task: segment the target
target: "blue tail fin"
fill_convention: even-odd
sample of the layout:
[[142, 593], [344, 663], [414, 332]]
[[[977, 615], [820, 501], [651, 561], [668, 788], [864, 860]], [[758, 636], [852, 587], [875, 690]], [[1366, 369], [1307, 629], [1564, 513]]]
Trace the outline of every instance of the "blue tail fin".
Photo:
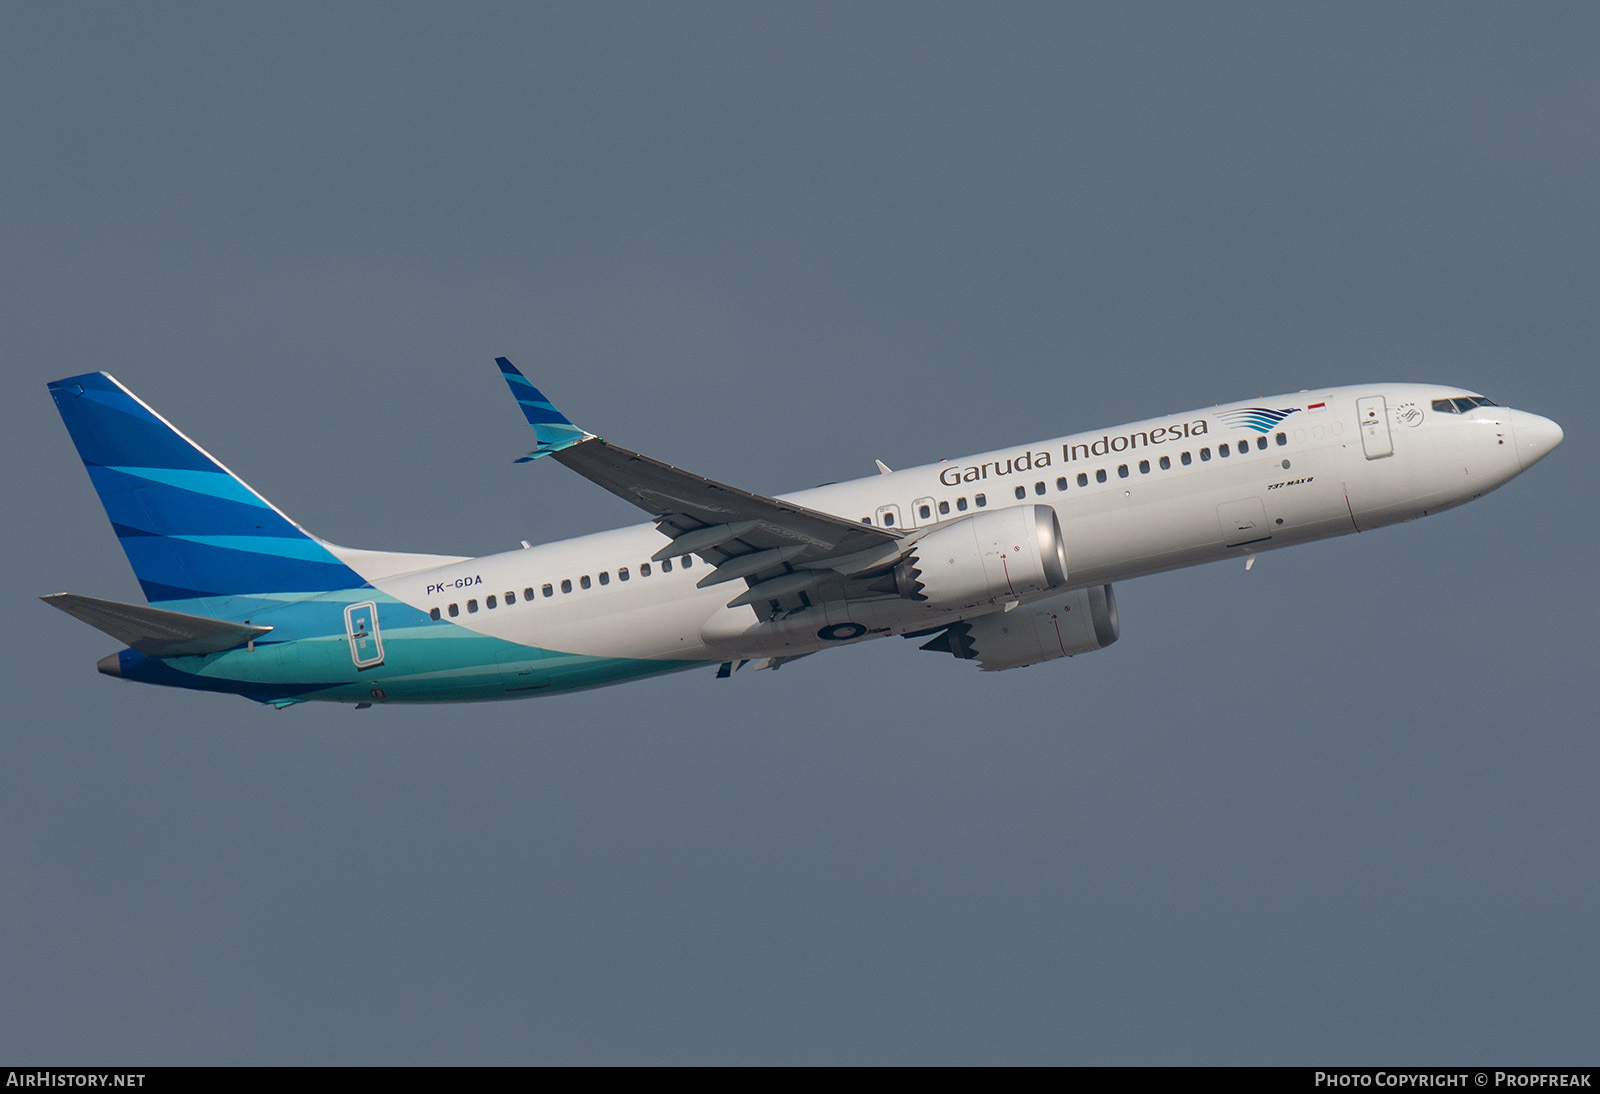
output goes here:
[[222, 618], [232, 614], [222, 601], [238, 596], [278, 597], [359, 587], [366, 583], [332, 553], [106, 373], [91, 373], [54, 382], [48, 386], [149, 603]]

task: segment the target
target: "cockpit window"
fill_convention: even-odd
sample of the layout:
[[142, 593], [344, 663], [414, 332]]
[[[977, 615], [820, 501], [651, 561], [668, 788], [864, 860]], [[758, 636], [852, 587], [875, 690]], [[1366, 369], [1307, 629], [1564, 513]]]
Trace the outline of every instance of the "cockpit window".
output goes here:
[[1431, 402], [1434, 411], [1446, 413], [1463, 413], [1479, 407], [1491, 407], [1499, 405], [1492, 401], [1480, 395], [1470, 397], [1458, 397], [1451, 399], [1436, 399]]

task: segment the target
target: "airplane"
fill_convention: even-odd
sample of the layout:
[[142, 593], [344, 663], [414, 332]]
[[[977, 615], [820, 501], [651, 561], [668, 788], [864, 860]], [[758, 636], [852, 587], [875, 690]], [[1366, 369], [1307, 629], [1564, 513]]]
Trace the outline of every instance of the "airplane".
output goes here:
[[41, 598], [126, 645], [98, 662], [99, 672], [129, 681], [240, 695], [279, 709], [309, 700], [372, 704], [500, 700], [577, 691], [694, 668], [774, 668], [823, 650], [896, 634], [995, 672], [1104, 649], [1121, 635], [1114, 583], [1164, 571], [1258, 553], [1411, 520], [1462, 505], [1508, 482], [1554, 450], [1564, 437], [1556, 422], [1450, 386], [1394, 383], [1335, 387], [1231, 403], [904, 469], [773, 497], [722, 484], [613, 444], [571, 423], [507, 358], [495, 359], [535, 438], [523, 461], [551, 458], [645, 511], [648, 523], [477, 558], [346, 549], [307, 532], [105, 372], [77, 375], [47, 385], [150, 606], [62, 593]]

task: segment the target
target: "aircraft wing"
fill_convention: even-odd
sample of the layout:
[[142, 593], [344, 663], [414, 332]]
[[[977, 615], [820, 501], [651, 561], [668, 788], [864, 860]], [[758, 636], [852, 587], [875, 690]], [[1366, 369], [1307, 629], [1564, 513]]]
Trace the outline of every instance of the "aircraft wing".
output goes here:
[[536, 435], [537, 447], [522, 460], [551, 455], [566, 466], [650, 514], [669, 542], [652, 557], [662, 559], [681, 554], [698, 554], [715, 568], [699, 582], [702, 587], [742, 579], [749, 585], [728, 606], [790, 601], [828, 582], [849, 579], [894, 565], [910, 545], [901, 534], [729, 486], [612, 444], [573, 425], [503, 356], [496, 361]]

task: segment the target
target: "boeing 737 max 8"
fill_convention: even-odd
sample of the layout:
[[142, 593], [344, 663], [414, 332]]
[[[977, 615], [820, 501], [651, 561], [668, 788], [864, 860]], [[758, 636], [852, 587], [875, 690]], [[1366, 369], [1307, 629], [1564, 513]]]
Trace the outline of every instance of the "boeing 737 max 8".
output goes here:
[[922, 646], [999, 671], [1100, 649], [1119, 638], [1114, 581], [1381, 527], [1455, 507], [1499, 487], [1551, 452], [1564, 437], [1556, 422], [1451, 387], [1401, 383], [1332, 388], [1213, 407], [898, 471], [772, 498], [727, 486], [619, 447], [576, 427], [503, 357], [497, 362], [536, 437], [529, 459], [549, 456], [645, 511], [650, 523], [478, 558], [365, 551], [338, 546], [307, 533], [105, 372], [76, 376], [48, 385], [150, 606], [59, 593], [43, 599], [127, 645], [99, 662], [100, 672], [128, 680], [237, 694], [278, 707], [313, 699], [355, 703], [493, 700], [572, 691], [701, 666], [775, 666], [826, 648], [893, 634], [929, 638]]

